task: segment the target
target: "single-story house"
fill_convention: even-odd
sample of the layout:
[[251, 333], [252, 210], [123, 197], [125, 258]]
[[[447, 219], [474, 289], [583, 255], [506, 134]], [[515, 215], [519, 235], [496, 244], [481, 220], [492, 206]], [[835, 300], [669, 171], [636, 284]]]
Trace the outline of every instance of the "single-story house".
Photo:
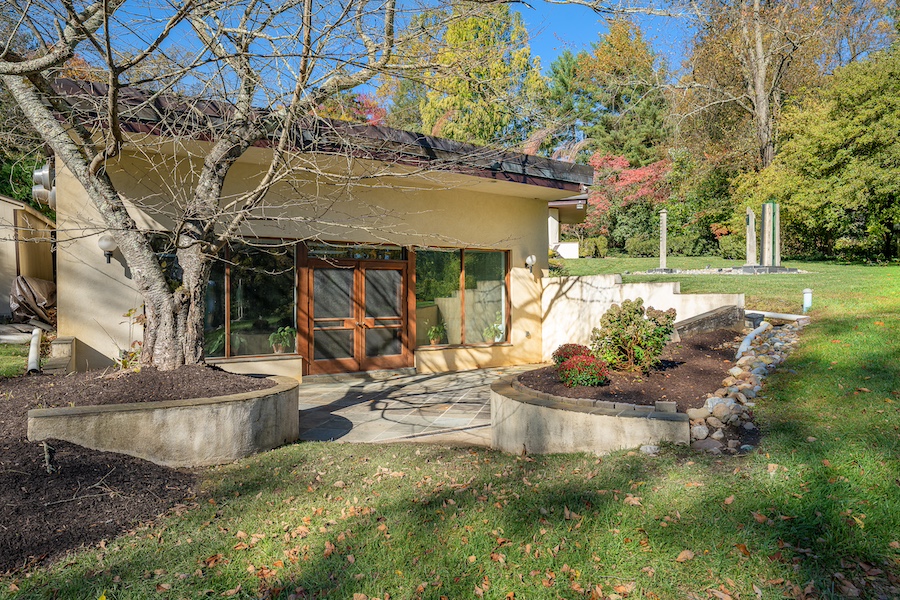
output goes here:
[[[548, 204], [580, 193], [592, 183], [593, 168], [513, 152], [499, 151], [384, 127], [313, 120], [303, 134], [310, 144], [294, 155], [299, 167], [268, 190], [265, 210], [244, 226], [244, 240], [233, 244], [213, 269], [206, 298], [206, 355], [209, 361], [233, 371], [292, 375], [363, 371], [375, 369], [413, 367], [422, 373], [540, 362], [543, 357], [542, 277], [548, 265]], [[142, 333], [130, 316], [142, 303], [120, 252], [113, 250], [109, 264], [97, 242], [107, 230], [80, 183], [61, 165], [57, 165], [58, 335], [75, 338], [74, 365], [79, 370], [107, 366]], [[133, 143], [107, 169], [139, 224], [151, 231], [170, 230], [203, 159], [203, 141], [176, 141], [158, 136], [152, 120], [167, 111], [144, 106], [124, 124]], [[255, 187], [267, 165], [271, 150], [255, 146], [237, 161], [226, 179], [223, 204]], [[275, 348], [269, 337], [283, 327], [297, 329], [284, 348]]]

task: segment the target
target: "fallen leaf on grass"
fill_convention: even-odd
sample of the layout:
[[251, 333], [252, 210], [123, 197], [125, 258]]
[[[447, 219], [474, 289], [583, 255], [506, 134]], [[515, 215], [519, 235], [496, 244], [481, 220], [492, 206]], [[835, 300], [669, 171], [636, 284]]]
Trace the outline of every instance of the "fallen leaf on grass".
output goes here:
[[869, 389], [864, 387], [860, 387], [856, 389], [859, 392], [865, 393], [869, 393], [872, 391]]
[[768, 519], [766, 516], [760, 513], [756, 512], [751, 513], [756, 521], [761, 524], [766, 523]]
[[634, 590], [636, 586], [636, 582], [629, 582], [629, 583], [617, 585], [613, 586], [614, 591], [619, 594], [625, 596], [629, 594]]
[[769, 463], [767, 467], [768, 473], [770, 474], [774, 474], [778, 471], [779, 465], [774, 463]]
[[224, 557], [224, 554], [219, 553], [202, 560], [198, 561], [206, 565], [207, 568], [211, 568], [220, 562], [221, 562]]
[[163, 583], [161, 584], [157, 584], [156, 586], [156, 590], [159, 594], [160, 593], [167, 591], [171, 589], [172, 585], [167, 583]]
[[679, 554], [675, 560], [680, 563], [693, 559], [695, 555], [692, 551], [686, 549], [679, 553]]
[[235, 596], [237, 594], [242, 590], [241, 585], [238, 585], [237, 587], [233, 589], [227, 590], [226, 591], [221, 593], [220, 596], [229, 597]]
[[744, 555], [749, 557], [751, 554], [746, 545], [742, 543], [737, 543], [739, 544], [735, 544], [735, 547]]
[[354, 593], [352, 599], [355, 600], [368, 600], [368, 596], [364, 594], [360, 593]]
[[733, 503], [735, 499], [735, 495], [731, 495], [724, 500], [724, 505], [729, 505]]
[[711, 589], [706, 590], [721, 600], [733, 600], [732, 596], [723, 592], [717, 590]]
[[889, 547], [893, 549], [900, 549], [900, 541], [893, 541], [889, 543]]

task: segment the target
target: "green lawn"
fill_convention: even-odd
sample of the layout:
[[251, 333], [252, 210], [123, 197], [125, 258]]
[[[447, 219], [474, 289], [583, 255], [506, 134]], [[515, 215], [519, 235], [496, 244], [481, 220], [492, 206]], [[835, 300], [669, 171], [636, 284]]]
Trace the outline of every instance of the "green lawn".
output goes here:
[[[900, 295], [900, 268], [791, 263], [811, 273], [799, 276], [680, 276], [683, 292], [745, 292], [750, 308], [800, 311], [800, 290], [810, 286], [815, 292], [812, 324], [804, 332], [800, 348], [768, 383], [755, 415], [765, 435], [758, 451], [743, 457], [712, 457], [669, 446], [657, 458], [625, 451], [601, 458], [582, 455], [520, 457], [482, 450], [400, 445], [298, 444], [205, 472], [204, 494], [191, 507], [44, 571], [0, 580], [0, 596], [17, 586], [16, 598], [123, 598], [267, 597], [284, 598], [592, 598], [688, 598], [900, 598]], [[574, 272], [614, 272], [647, 268], [648, 261], [569, 261]]]
[[29, 345], [0, 344], [0, 377], [15, 377], [24, 374], [27, 367], [27, 361], [29, 350]]

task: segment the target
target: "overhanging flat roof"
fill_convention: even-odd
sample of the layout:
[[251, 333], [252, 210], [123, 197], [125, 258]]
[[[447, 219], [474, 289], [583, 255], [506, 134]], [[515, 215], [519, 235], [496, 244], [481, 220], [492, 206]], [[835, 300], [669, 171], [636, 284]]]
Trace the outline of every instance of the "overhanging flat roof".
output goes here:
[[[387, 161], [431, 170], [455, 172], [478, 177], [582, 193], [593, 182], [593, 169], [589, 166], [563, 162], [542, 157], [474, 145], [383, 126], [358, 124], [310, 116], [297, 126], [297, 150], [317, 153], [351, 155], [358, 158]], [[198, 141], [212, 141], [209, 134], [219, 128], [227, 126], [232, 107], [226, 102], [155, 93], [128, 87], [120, 89], [119, 100], [122, 130], [133, 133], [145, 133], [163, 136], [189, 136]], [[103, 105], [107, 98], [108, 85], [100, 83], [58, 78], [53, 87], [69, 105], [88, 119], [99, 122], [106, 113]], [[260, 119], [268, 114], [260, 110]]]
[[585, 193], [560, 200], [548, 202], [548, 206], [558, 210], [560, 224], [577, 224], [583, 222], [585, 217], [588, 201], [588, 194]]

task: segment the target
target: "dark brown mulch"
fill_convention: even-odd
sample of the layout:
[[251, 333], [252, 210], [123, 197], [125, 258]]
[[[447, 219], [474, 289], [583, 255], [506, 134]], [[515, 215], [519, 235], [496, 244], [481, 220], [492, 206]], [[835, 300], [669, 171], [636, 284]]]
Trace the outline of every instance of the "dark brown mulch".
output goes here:
[[0, 534], [0, 573], [33, 565], [60, 557], [71, 550], [122, 534], [140, 523], [152, 520], [177, 504], [192, 501], [199, 478], [193, 471], [165, 468], [137, 458], [91, 450], [63, 442], [52, 442], [59, 471], [51, 474], [46, 471], [42, 446], [26, 440], [26, 412], [34, 408], [90, 405], [217, 396], [268, 387], [272, 384], [266, 380], [235, 375], [216, 369], [201, 367], [187, 367], [171, 372], [144, 369], [140, 372], [102, 378], [96, 372], [55, 376], [28, 376], [0, 381]]
[[609, 385], [594, 387], [582, 386], [567, 388], [559, 380], [554, 366], [528, 372], [519, 376], [519, 381], [524, 385], [533, 389], [564, 397], [581, 398], [646, 405], [659, 400], [675, 401], [680, 412], [702, 406], [708, 394], [718, 389], [732, 364], [736, 346], [741, 337], [729, 330], [718, 330], [710, 332], [695, 334], [679, 343], [669, 343], [662, 354], [662, 361], [657, 369], [648, 374], [611, 372]]

